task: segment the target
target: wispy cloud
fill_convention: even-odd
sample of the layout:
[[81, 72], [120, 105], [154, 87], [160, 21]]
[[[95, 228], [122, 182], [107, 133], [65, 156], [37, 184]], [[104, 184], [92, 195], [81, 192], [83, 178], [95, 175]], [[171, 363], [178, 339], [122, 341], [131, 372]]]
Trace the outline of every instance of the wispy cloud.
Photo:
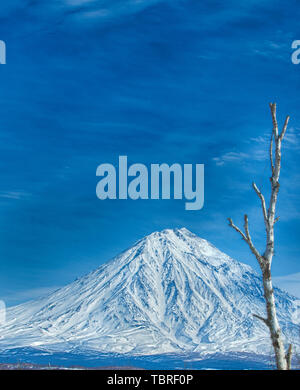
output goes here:
[[26, 192], [20, 191], [0, 191], [0, 198], [11, 199], [18, 200], [30, 197], [31, 195], [31, 194]]
[[300, 273], [293, 273], [295, 274], [289, 274], [291, 275], [273, 277], [274, 282], [277, 286], [295, 296], [300, 298]]
[[[188, 1], [184, 2], [179, 2], [172, 0], [74, 0], [57, 0], [49, 2], [26, 0], [11, 0], [0, 6], [2, 17], [18, 11], [23, 11], [27, 14], [40, 15], [40, 21], [53, 18], [59, 23], [63, 23], [68, 19], [88, 26], [92, 20], [105, 22], [108, 18], [108, 20], [133, 14], [140, 12], [147, 8], [157, 4], [164, 3], [175, 4], [175, 7], [182, 7], [183, 10], [189, 6]], [[203, 27], [215, 29], [218, 26], [246, 17], [254, 11], [259, 3], [261, 6], [262, 0], [255, 0], [241, 5], [240, 1], [232, 0], [231, 7], [220, 6], [218, 9], [212, 8], [205, 1], [203, 7], [207, 13], [203, 19]], [[271, 50], [279, 52], [278, 43], [274, 41], [266, 41], [261, 48], [252, 49], [254, 54], [263, 54], [265, 45]]]
[[[292, 127], [289, 127], [285, 135], [283, 142], [283, 147], [290, 149], [294, 149], [299, 150], [300, 148], [300, 128], [290, 126]], [[270, 133], [265, 133], [262, 135], [257, 137], [253, 137], [247, 142], [253, 142], [261, 146], [262, 148], [267, 149], [269, 145], [270, 141]]]
[[250, 157], [245, 153], [241, 152], [227, 152], [225, 153], [219, 157], [214, 157], [213, 160], [216, 164], [217, 166], [221, 166], [228, 162], [237, 162], [245, 159]]
[[9, 4], [1, 5], [2, 16], [10, 14], [21, 9], [27, 13], [38, 14], [39, 12], [42, 18], [47, 13], [47, 19], [53, 17], [61, 22], [62, 18], [68, 17], [75, 21], [82, 21], [94, 18], [100, 20], [108, 17], [111, 18], [123, 15], [135, 13], [157, 3], [166, 2], [170, 0], [116, 0], [112, 1], [108, 0], [56, 0], [52, 2], [43, 2], [27, 0], [10, 0]]
[[277, 40], [278, 41], [264, 41], [258, 46], [252, 48], [252, 54], [267, 58], [271, 60], [277, 59], [278, 60], [283, 60], [288, 61], [290, 60], [289, 56], [286, 55], [286, 53], [290, 48], [290, 41], [286, 40], [287, 41], [282, 42], [282, 37], [280, 36], [278, 37], [281, 41]]
[[[221, 166], [227, 163], [242, 161], [246, 160], [257, 161], [265, 161], [269, 155], [270, 133], [263, 133], [265, 134], [256, 137], [252, 137], [244, 142], [249, 145], [251, 151], [247, 152], [240, 152], [232, 151], [226, 152], [220, 156], [216, 157], [212, 159], [216, 164], [217, 166]], [[300, 151], [300, 129], [296, 127], [289, 127], [283, 141], [283, 147], [287, 150]]]
[[285, 136], [284, 141], [283, 147], [287, 147], [286, 148], [299, 151], [300, 149], [300, 128], [294, 127], [290, 127], [288, 131]]
[[0, 299], [4, 301], [8, 307], [9, 306], [10, 306], [21, 303], [31, 300], [43, 297], [55, 291], [60, 287], [58, 286], [52, 286], [50, 287], [46, 287], [29, 289], [25, 290], [8, 293], [7, 295], [3, 296], [0, 297]]
[[214, 157], [212, 160], [214, 161], [217, 166], [222, 166], [226, 164], [227, 163], [236, 163], [238, 162], [251, 160], [252, 161], [263, 161], [267, 158], [268, 154], [268, 150], [261, 148], [252, 148], [251, 153], [239, 152], [227, 152], [218, 157]]

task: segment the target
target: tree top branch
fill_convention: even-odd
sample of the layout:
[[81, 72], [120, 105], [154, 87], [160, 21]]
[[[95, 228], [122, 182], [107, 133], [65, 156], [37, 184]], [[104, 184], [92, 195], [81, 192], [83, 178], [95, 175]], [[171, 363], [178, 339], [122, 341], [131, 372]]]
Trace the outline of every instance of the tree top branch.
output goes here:
[[269, 104], [270, 108], [272, 117], [273, 127], [273, 132], [275, 140], [277, 140], [278, 136], [278, 124], [276, 116], [276, 103], [271, 103]]

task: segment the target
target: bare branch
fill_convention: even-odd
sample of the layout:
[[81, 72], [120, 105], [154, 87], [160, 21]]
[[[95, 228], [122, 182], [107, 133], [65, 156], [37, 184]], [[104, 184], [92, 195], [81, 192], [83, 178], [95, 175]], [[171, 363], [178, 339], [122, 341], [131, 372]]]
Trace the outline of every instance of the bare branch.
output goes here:
[[244, 229], [246, 234], [247, 242], [249, 246], [250, 249], [255, 256], [261, 266], [263, 262], [263, 258], [255, 247], [252, 241], [249, 231], [248, 217], [245, 213], [244, 218]]
[[[281, 167], [281, 142], [286, 132], [289, 120], [289, 116], [287, 116], [281, 133], [277, 138], [274, 134], [275, 145], [276, 143], [275, 154], [275, 161], [272, 160], [271, 165], [273, 168], [271, 180], [271, 196], [267, 215], [270, 229], [272, 230], [273, 226], [275, 222], [275, 211], [278, 193], [279, 191], [279, 179]], [[270, 104], [272, 114], [273, 126], [275, 126], [273, 129], [273, 133], [277, 131], [278, 135], [278, 127], [276, 117], [276, 105]], [[267, 254], [271, 255], [271, 247]], [[269, 233], [270, 236], [274, 234], [271, 230]], [[275, 125], [273, 124], [275, 120]]]
[[269, 224], [267, 214], [265, 199], [263, 195], [260, 190], [259, 190], [254, 182], [253, 181], [252, 185], [256, 193], [260, 199], [261, 201], [262, 210], [265, 224], [267, 230], [269, 228]]
[[288, 124], [290, 118], [288, 115], [285, 120], [285, 121], [282, 131], [279, 136], [279, 139], [282, 140], [286, 132]]
[[235, 230], [242, 236], [243, 240], [247, 242], [248, 244], [248, 240], [244, 233], [234, 224], [231, 218], [228, 218], [229, 226], [233, 228]]
[[253, 314], [253, 318], [254, 317], [264, 322], [266, 324], [264, 325], [270, 326], [268, 324], [268, 320], [256, 314]]
[[276, 117], [276, 103], [270, 103], [269, 105], [271, 110], [273, 126], [273, 130], [274, 138], [276, 141], [278, 137], [278, 123]]
[[274, 136], [273, 131], [272, 131], [270, 143], [269, 153], [270, 155], [270, 159], [271, 169], [272, 175], [274, 174], [274, 170], [273, 155], [273, 138]]
[[245, 213], [244, 218], [244, 227], [246, 235], [248, 241], [251, 241], [251, 239], [249, 231], [248, 217]]
[[274, 224], [280, 219], [279, 215], [276, 219], [275, 217]]
[[233, 228], [235, 230], [241, 235], [243, 239], [248, 245], [252, 253], [254, 254], [258, 261], [261, 266], [263, 263], [263, 258], [259, 253], [255, 247], [252, 242], [251, 237], [249, 232], [248, 219], [247, 215], [245, 215], [244, 218], [244, 225], [245, 235], [241, 230], [241, 229], [236, 226], [233, 222], [231, 218], [228, 218], [229, 224], [229, 226]]

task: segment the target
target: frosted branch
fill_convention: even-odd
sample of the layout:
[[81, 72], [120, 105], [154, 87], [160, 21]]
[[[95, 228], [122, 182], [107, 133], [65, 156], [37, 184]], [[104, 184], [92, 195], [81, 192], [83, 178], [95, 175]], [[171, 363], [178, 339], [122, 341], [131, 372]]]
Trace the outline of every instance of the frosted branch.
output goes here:
[[273, 132], [275, 140], [277, 140], [278, 136], [278, 124], [276, 116], [276, 103], [271, 103], [269, 104], [271, 111], [273, 126]]
[[264, 322], [266, 324], [264, 325], [270, 326], [268, 324], [268, 320], [256, 314], [253, 314], [253, 318], [254, 317]]
[[290, 118], [288, 115], [285, 120], [285, 121], [282, 131], [279, 136], [279, 139], [282, 140], [286, 132], [288, 124]]
[[256, 193], [260, 199], [261, 201], [262, 210], [265, 224], [267, 229], [268, 229], [269, 225], [267, 214], [265, 199], [263, 195], [260, 190], [259, 190], [254, 182], [253, 181], [252, 185]]

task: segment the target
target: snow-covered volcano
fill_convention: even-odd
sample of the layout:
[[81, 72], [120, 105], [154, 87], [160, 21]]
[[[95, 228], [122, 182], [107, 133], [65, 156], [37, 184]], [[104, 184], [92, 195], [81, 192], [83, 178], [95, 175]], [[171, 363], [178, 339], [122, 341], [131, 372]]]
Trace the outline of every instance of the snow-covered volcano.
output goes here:
[[[161, 232], [155, 232], [139, 241], [132, 247], [89, 274], [43, 298], [8, 309], [6, 325], [0, 328], [0, 349], [30, 346], [41, 346], [50, 350], [69, 350], [73, 346], [94, 349], [105, 352], [114, 352], [138, 354], [146, 354], [187, 351], [220, 352], [230, 351], [269, 352], [271, 346], [266, 326], [252, 316], [253, 313], [264, 315], [265, 311], [261, 278], [248, 266], [237, 261], [224, 254], [207, 241], [182, 228], [173, 230], [168, 229]], [[298, 333], [295, 317], [297, 299], [276, 288], [279, 316], [284, 333], [289, 335], [289, 339]]]

